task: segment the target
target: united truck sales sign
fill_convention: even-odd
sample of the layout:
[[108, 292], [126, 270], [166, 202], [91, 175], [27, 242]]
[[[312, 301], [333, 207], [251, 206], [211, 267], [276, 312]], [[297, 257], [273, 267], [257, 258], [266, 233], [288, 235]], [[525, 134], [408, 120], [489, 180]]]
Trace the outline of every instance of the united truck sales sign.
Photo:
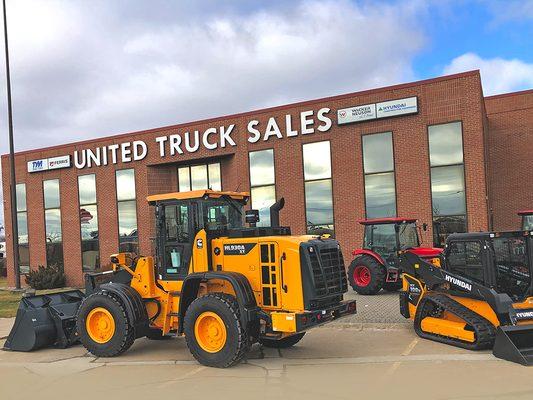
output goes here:
[[337, 110], [338, 125], [384, 118], [401, 115], [414, 114], [418, 112], [417, 97], [407, 98], [382, 102], [374, 104], [370, 104]]

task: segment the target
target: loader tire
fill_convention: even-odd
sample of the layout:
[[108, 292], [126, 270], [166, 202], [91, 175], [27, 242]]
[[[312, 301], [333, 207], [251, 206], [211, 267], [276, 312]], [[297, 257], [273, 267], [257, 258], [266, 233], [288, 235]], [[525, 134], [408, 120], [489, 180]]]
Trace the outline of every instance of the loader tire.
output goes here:
[[279, 340], [267, 338], [260, 338], [259, 343], [264, 346], [270, 348], [275, 348], [282, 349], [289, 348], [297, 344], [304, 336], [306, 332], [302, 332], [297, 334], [280, 339]]
[[233, 366], [242, 360], [249, 349], [248, 335], [240, 319], [240, 313], [239, 306], [234, 296], [223, 293], [211, 293], [195, 299], [187, 309], [184, 319], [184, 331], [188, 348], [197, 361], [203, 365], [220, 368], [225, 368]]
[[98, 357], [112, 357], [117, 356], [129, 349], [135, 340], [135, 331], [132, 323], [128, 318], [125, 306], [119, 298], [111, 293], [104, 291], [99, 291], [88, 296], [82, 303], [78, 311], [76, 321], [76, 326], [80, 341], [89, 352]]
[[372, 257], [367, 255], [363, 255], [359, 256], [356, 256], [348, 268], [348, 279], [353, 290], [362, 295], [375, 295], [382, 289], [385, 282], [386, 275], [386, 271], [385, 267]]

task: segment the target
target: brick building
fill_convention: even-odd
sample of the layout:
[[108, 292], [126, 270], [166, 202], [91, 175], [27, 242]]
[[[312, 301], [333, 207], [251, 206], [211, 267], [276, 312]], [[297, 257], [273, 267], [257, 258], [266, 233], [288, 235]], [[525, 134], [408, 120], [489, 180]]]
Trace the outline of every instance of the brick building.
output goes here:
[[[281, 213], [282, 225], [291, 226], [294, 234], [330, 232], [340, 241], [346, 255], [363, 240], [359, 219], [386, 216], [414, 216], [430, 227], [422, 236], [426, 244], [441, 243], [449, 232], [510, 229], [519, 228], [518, 209], [533, 208], [533, 192], [524, 189], [533, 179], [533, 172], [528, 166], [533, 143], [533, 90], [483, 98], [479, 71], [464, 73], [205, 120], [17, 153], [16, 162], [20, 253], [22, 271], [49, 263], [63, 264], [69, 285], [82, 285], [83, 272], [107, 265], [109, 255], [120, 250], [137, 250], [142, 254], [152, 254], [151, 238], [154, 234], [152, 211], [144, 199], [150, 194], [206, 188], [251, 191], [251, 206], [261, 210], [261, 224], [268, 224], [267, 208], [277, 198], [284, 197], [287, 205]], [[12, 254], [8, 156], [2, 157], [3, 184], [8, 254]], [[8, 282], [14, 283], [13, 266], [9, 265]]]

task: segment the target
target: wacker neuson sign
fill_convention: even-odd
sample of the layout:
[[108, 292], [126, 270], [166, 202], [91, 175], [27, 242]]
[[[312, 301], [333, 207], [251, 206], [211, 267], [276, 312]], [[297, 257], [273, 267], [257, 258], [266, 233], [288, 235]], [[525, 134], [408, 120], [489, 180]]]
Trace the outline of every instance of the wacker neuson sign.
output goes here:
[[409, 97], [409, 98], [387, 101], [383, 102], [352, 107], [343, 109], [339, 109], [337, 113], [339, 125], [376, 119], [391, 117], [401, 115], [416, 114], [418, 111], [417, 97]]

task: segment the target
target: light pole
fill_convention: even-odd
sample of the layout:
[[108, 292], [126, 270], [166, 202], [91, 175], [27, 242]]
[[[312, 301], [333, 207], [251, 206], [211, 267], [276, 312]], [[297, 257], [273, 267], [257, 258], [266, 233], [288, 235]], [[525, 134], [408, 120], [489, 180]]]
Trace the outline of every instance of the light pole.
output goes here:
[[10, 165], [10, 184], [11, 206], [12, 232], [13, 256], [16, 289], [20, 289], [21, 285], [20, 278], [20, 272], [18, 246], [18, 230], [17, 209], [16, 186], [15, 164], [14, 153], [13, 128], [12, 112], [11, 89], [8, 42], [6, 6], [6, 1], [3, 0], [3, 15], [4, 29], [5, 51], [6, 76], [7, 88], [8, 123], [9, 131]]

